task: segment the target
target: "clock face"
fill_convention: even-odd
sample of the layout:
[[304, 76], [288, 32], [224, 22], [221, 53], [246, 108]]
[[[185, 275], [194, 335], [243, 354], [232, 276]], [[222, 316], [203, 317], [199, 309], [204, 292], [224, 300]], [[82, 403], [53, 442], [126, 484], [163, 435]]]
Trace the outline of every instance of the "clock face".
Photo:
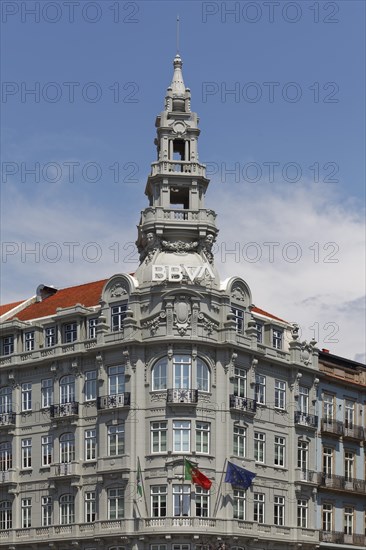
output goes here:
[[186, 127], [184, 123], [179, 121], [177, 122], [175, 122], [173, 126], [174, 132], [178, 134], [184, 134], [186, 130]]

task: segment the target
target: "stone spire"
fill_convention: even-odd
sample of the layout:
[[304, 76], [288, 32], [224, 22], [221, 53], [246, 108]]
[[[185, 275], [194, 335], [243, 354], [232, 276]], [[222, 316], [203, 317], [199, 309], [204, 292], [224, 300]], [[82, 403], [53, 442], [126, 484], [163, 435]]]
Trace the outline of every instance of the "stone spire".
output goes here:
[[181, 58], [179, 54], [177, 53], [173, 61], [174, 71], [172, 82], [170, 87], [172, 91], [174, 97], [184, 97], [186, 90], [183, 79], [182, 68], [183, 63]]

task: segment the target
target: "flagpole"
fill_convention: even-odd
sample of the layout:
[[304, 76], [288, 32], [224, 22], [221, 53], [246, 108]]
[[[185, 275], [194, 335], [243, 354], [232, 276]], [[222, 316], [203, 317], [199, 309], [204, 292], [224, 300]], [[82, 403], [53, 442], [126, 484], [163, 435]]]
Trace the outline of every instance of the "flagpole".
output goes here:
[[221, 490], [223, 479], [223, 478], [225, 471], [225, 467], [227, 463], [227, 458], [225, 458], [225, 460], [222, 473], [220, 482], [218, 490], [215, 504], [214, 509], [213, 517], [216, 517], [218, 507], [219, 497]]
[[143, 492], [145, 506], [146, 512], [146, 517], [148, 517], [149, 516], [145, 490], [144, 479], [142, 473], [140, 461], [139, 456], [138, 458], [138, 470], [140, 471], [141, 475], [142, 492]]

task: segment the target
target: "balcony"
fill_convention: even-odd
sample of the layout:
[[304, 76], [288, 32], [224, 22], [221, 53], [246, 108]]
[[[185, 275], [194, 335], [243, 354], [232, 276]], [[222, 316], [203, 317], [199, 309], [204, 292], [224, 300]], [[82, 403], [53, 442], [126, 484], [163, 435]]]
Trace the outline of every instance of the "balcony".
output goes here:
[[175, 173], [192, 175], [201, 176], [205, 176], [205, 166], [199, 163], [195, 163], [191, 162], [173, 160], [175, 161], [160, 161], [152, 163], [152, 176], [160, 174], [168, 174]]
[[68, 462], [55, 464], [52, 467], [51, 473], [49, 477], [58, 479], [62, 477], [62, 478], [67, 477], [79, 477], [78, 469], [79, 465], [77, 462]]
[[15, 426], [16, 418], [16, 413], [8, 412], [10, 413], [0, 413], [0, 428], [3, 427], [13, 427]]
[[296, 469], [296, 479], [298, 482], [302, 482], [318, 484], [318, 473], [314, 471], [310, 470], [308, 470]]
[[107, 409], [122, 408], [130, 408], [130, 392], [124, 392], [118, 394], [103, 396], [98, 398], [98, 404], [97, 402], [98, 409], [103, 409], [103, 410]]
[[294, 415], [294, 421], [295, 425], [300, 426], [316, 429], [318, 426], [318, 416], [313, 415], [305, 413], [300, 411], [296, 411]]
[[329, 475], [320, 473], [318, 479], [318, 483], [320, 487], [333, 490], [340, 491], [344, 491], [364, 494], [366, 489], [366, 481], [362, 479], [348, 478], [344, 476], [334, 475]]
[[50, 414], [51, 418], [58, 419], [63, 419], [66, 417], [78, 416], [78, 412], [79, 406], [78, 402], [72, 402], [63, 404], [55, 405], [50, 405]]
[[255, 400], [247, 398], [240, 397], [233, 394], [229, 396], [229, 403], [230, 409], [233, 409], [238, 411], [247, 412], [254, 414], [256, 412], [257, 404]]
[[343, 532], [331, 531], [320, 531], [320, 541], [329, 543], [342, 544], [348, 544], [360, 546], [362, 547], [366, 545], [366, 536], [362, 534], [344, 534]]
[[10, 484], [15, 484], [16, 482], [16, 474], [15, 470], [6, 470], [4, 471], [0, 471], [0, 487], [1, 485]]
[[322, 433], [325, 433], [331, 435], [339, 436], [343, 436], [344, 430], [343, 422], [337, 421], [332, 419], [324, 418], [323, 418], [321, 422], [321, 429]]
[[344, 424], [344, 430], [343, 437], [345, 438], [352, 439], [358, 441], [363, 441], [364, 439], [364, 430], [362, 426], [358, 426], [346, 421]]
[[188, 405], [197, 404], [198, 400], [198, 389], [175, 388], [173, 389], [167, 389], [167, 404], [177, 404]]

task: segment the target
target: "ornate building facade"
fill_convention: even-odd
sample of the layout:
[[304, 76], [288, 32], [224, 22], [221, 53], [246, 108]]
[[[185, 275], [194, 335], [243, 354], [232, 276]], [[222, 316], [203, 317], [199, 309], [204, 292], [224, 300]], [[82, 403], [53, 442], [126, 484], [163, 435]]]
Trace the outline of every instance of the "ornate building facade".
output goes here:
[[[365, 545], [365, 418], [365, 371], [362, 365], [355, 366], [361, 377], [343, 399], [355, 400], [354, 421], [357, 425], [343, 450], [336, 416], [330, 416], [325, 394], [338, 386], [342, 395], [346, 380], [332, 375], [334, 365], [320, 364], [316, 342], [300, 342], [297, 327], [253, 305], [250, 287], [238, 276], [221, 282], [211, 249], [218, 233], [215, 213], [204, 204], [209, 183], [198, 155], [199, 119], [191, 110], [191, 96], [183, 81], [181, 57], [174, 58], [174, 75], [165, 100], [165, 108], [156, 121], [157, 159], [145, 186], [149, 204], [140, 217], [137, 244], [141, 260], [135, 275], [118, 274], [104, 280], [59, 290], [40, 284], [33, 299], [1, 307], [0, 405], [0, 547], [15, 550], [44, 549], [119, 550], [179, 550], [317, 548]], [[342, 486], [343, 509], [325, 522], [326, 504], [340, 505], [332, 483], [341, 470], [324, 470], [326, 446], [336, 453], [353, 453], [360, 485]], [[224, 482], [228, 460], [257, 474], [248, 490]], [[184, 457], [213, 481], [209, 491], [191, 483], [184, 476]], [[352, 524], [344, 517], [351, 501], [355, 516]], [[343, 532], [342, 540], [325, 532]]]

